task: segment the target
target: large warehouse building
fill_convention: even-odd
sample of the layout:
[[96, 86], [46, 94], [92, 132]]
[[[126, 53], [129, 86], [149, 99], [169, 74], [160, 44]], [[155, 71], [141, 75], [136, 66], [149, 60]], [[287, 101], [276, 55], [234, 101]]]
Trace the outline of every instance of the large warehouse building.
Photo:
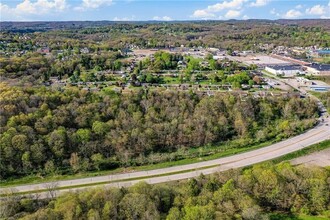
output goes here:
[[313, 64], [306, 66], [305, 65], [306, 72], [310, 73], [308, 74], [317, 75], [330, 75], [330, 64], [319, 64], [313, 63]]
[[303, 71], [301, 66], [299, 65], [273, 65], [271, 66], [267, 66], [266, 65], [265, 70], [275, 75], [285, 77], [293, 77], [297, 75], [304, 74], [304, 71]]

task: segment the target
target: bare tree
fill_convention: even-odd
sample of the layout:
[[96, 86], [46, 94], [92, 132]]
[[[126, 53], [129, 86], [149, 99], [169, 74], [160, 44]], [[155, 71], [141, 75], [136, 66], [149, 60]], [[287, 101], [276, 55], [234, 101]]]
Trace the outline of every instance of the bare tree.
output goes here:
[[18, 190], [15, 188], [11, 188], [9, 189], [5, 189], [0, 191], [1, 195], [0, 202], [0, 219], [5, 219], [10, 216], [11, 216], [19, 210], [19, 202], [21, 198], [21, 196], [16, 194], [18, 193]]
[[49, 182], [44, 184], [44, 186], [47, 190], [49, 194], [49, 197], [52, 199], [56, 197], [56, 193], [59, 183], [56, 181], [52, 181], [54, 182]]

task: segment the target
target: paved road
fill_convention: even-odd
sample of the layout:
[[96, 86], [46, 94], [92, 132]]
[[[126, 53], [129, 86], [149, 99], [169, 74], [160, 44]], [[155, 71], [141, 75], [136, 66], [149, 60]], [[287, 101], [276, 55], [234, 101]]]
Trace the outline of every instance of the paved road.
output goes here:
[[[330, 127], [326, 124], [330, 124], [330, 118], [326, 118], [324, 122], [320, 122], [316, 127], [302, 134], [278, 143], [263, 148], [240, 154], [223, 158], [186, 165], [154, 170], [120, 174], [95, 177], [62, 181], [57, 182], [56, 187], [80, 186], [78, 185], [104, 182], [117, 181], [116, 183], [104, 184], [101, 186], [126, 186], [131, 185], [142, 180], [126, 181], [124, 179], [139, 178], [144, 178], [143, 180], [149, 183], [157, 183], [184, 179], [199, 176], [201, 173], [206, 174], [242, 167], [273, 159], [281, 156], [301, 149], [308, 146], [325, 140], [330, 138]], [[47, 189], [47, 184], [44, 183], [40, 184], [36, 184], [17, 186], [13, 188], [1, 188], [2, 193], [9, 189], [18, 192], [26, 192], [34, 190]], [[169, 172], [169, 176], [151, 177], [155, 175], [163, 175]], [[187, 170], [188, 172], [173, 175], [173, 172], [179, 172]], [[201, 169], [202, 167], [216, 166], [211, 168]], [[59, 193], [70, 191], [71, 190], [61, 190]], [[81, 187], [78, 189], [83, 189], [88, 187]], [[41, 196], [45, 196], [45, 193]]]
[[[243, 167], [273, 159], [325, 140], [330, 139], [330, 118], [327, 112], [324, 112], [320, 119], [320, 123], [312, 129], [302, 134], [269, 146], [248, 152], [218, 159], [191, 164], [166, 168], [147, 171], [109, 175], [96, 177], [61, 181], [56, 182], [56, 187], [72, 187], [74, 188], [60, 190], [56, 192], [58, 194], [69, 191], [79, 190], [92, 187], [100, 187], [100, 185], [83, 187], [80, 185], [88, 184], [105, 183], [101, 186], [114, 186], [119, 187], [132, 185], [142, 180], [128, 180], [132, 178], [143, 178], [143, 180], [151, 184], [171, 181], [185, 179], [198, 176], [202, 173], [205, 174], [209, 174], [230, 169]], [[12, 190], [18, 192], [27, 192], [35, 190], [43, 190], [51, 187], [52, 183], [32, 184], [0, 189], [0, 194]], [[41, 197], [47, 197], [49, 193], [45, 192], [38, 195]], [[320, 109], [324, 109], [323, 105], [318, 100]], [[117, 181], [114, 183], [108, 183], [112, 181]], [[155, 175], [163, 175], [161, 176], [155, 177]], [[174, 171], [178, 174], [173, 174]], [[206, 168], [212, 166], [212, 168]]]

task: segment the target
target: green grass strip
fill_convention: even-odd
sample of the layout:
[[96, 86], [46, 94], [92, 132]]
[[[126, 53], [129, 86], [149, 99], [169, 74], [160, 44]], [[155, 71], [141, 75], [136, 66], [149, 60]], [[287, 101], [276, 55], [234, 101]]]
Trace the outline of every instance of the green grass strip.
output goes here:
[[330, 140], [325, 140], [325, 141], [312, 145], [303, 149], [299, 150], [271, 160], [274, 163], [279, 163], [281, 162], [291, 160], [300, 157], [316, 152], [329, 148], [330, 148]]
[[[67, 175], [49, 176], [42, 178], [42, 180], [40, 176], [29, 176], [18, 179], [3, 181], [0, 183], [0, 187], [12, 187], [20, 185], [29, 184], [33, 184], [50, 182], [64, 180], [68, 180], [77, 179], [107, 175], [122, 173], [129, 171], [146, 171], [150, 170], [166, 168], [175, 166], [179, 166], [201, 162], [206, 161], [217, 159], [224, 157], [246, 152], [264, 147], [275, 143], [282, 140], [272, 139], [274, 140], [264, 142], [256, 145], [237, 148], [231, 147], [230, 149], [220, 146], [204, 147], [204, 153], [208, 153], [209, 155], [192, 158], [187, 158], [175, 161], [170, 161], [153, 164], [131, 167], [126, 167], [128, 168], [121, 167], [110, 171], [108, 170], [93, 172], [88, 172], [72, 175]], [[202, 148], [197, 148], [190, 151], [197, 151]]]
[[[137, 180], [141, 180], [151, 178], [157, 177], [168, 176], [195, 171], [202, 170], [219, 166], [221, 165], [216, 164], [218, 165], [213, 165], [197, 168], [184, 170], [154, 175], [131, 178], [130, 178], [118, 180], [106, 181], [94, 183], [84, 184], [71, 186], [59, 187], [52, 189], [54, 190], [58, 190], [73, 189], [91, 186], [103, 185], [113, 183], [121, 182], [125, 182]], [[270, 161], [274, 163], [279, 163], [285, 161], [291, 160], [295, 158], [303, 156], [319, 151], [326, 149], [330, 147], [330, 140], [326, 140], [326, 141], [321, 142], [305, 148], [283, 156], [274, 159]], [[11, 194], [12, 195], [23, 195], [35, 193], [46, 192], [49, 190], [47, 189], [42, 189], [40, 190], [35, 190], [23, 192], [19, 192]], [[0, 194], [0, 197], [7, 196], [4, 194]]]

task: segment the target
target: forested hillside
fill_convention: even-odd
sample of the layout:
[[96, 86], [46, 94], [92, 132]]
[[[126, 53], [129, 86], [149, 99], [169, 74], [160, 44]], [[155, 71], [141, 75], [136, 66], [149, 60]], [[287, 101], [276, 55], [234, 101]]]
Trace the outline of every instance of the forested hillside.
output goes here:
[[180, 182], [156, 185], [149, 185], [142, 182], [130, 188], [93, 189], [78, 193], [68, 193], [48, 203], [48, 201], [22, 199], [24, 200], [10, 199], [2, 202], [1, 206], [4, 211], [4, 217], [12, 216], [26, 220], [41, 219], [146, 219], [154, 220], [161, 219], [173, 220], [184, 219], [189, 220], [212, 219], [287, 219], [297, 220], [300, 214], [311, 215], [323, 215], [325, 220], [330, 218], [330, 170], [314, 167], [307, 167], [303, 166], [293, 167], [287, 163], [282, 163], [277, 165], [271, 164], [256, 165], [252, 168], [241, 170], [232, 170], [224, 173], [205, 176]]
[[[327, 19], [317, 19], [313, 20], [280, 20], [276, 21], [264, 20], [233, 21], [207, 21], [185, 22], [103, 22], [54, 22], [10, 23], [2, 22], [3, 30], [15, 36], [18, 33], [27, 33], [35, 38], [38, 43], [46, 41], [52, 49], [59, 49], [65, 47], [86, 46], [114, 48], [125, 46], [125, 44], [132, 44], [142, 47], [160, 47], [179, 46], [183, 44], [187, 46], [207, 46], [225, 48], [231, 48], [235, 50], [254, 49], [259, 44], [271, 44], [287, 46], [311, 46], [318, 45], [322, 47], [329, 47], [329, 31], [330, 27]], [[17, 38], [13, 38], [13, 43], [21, 42]], [[65, 43], [57, 44], [64, 39], [66, 39]], [[6, 34], [1, 37], [6, 38]]]
[[279, 140], [294, 134], [312, 126], [317, 116], [317, 107], [315, 103], [308, 99], [277, 97], [271, 97], [259, 99], [249, 96], [243, 98], [233, 93], [220, 93], [210, 97], [187, 92], [144, 90], [122, 94], [109, 90], [94, 93], [76, 88], [68, 88], [63, 91], [53, 90], [45, 88], [30, 88], [10, 87], [5, 84], [1, 84], [0, 96], [1, 114], [1, 129], [0, 144], [1, 164], [0, 168], [1, 178], [6, 179], [15, 176], [25, 176], [31, 174], [77, 173], [81, 171], [111, 169], [122, 166], [149, 164], [166, 161], [182, 159], [183, 155], [169, 152], [182, 152], [189, 148], [224, 143], [232, 140], [235, 147], [247, 146], [271, 139]]

